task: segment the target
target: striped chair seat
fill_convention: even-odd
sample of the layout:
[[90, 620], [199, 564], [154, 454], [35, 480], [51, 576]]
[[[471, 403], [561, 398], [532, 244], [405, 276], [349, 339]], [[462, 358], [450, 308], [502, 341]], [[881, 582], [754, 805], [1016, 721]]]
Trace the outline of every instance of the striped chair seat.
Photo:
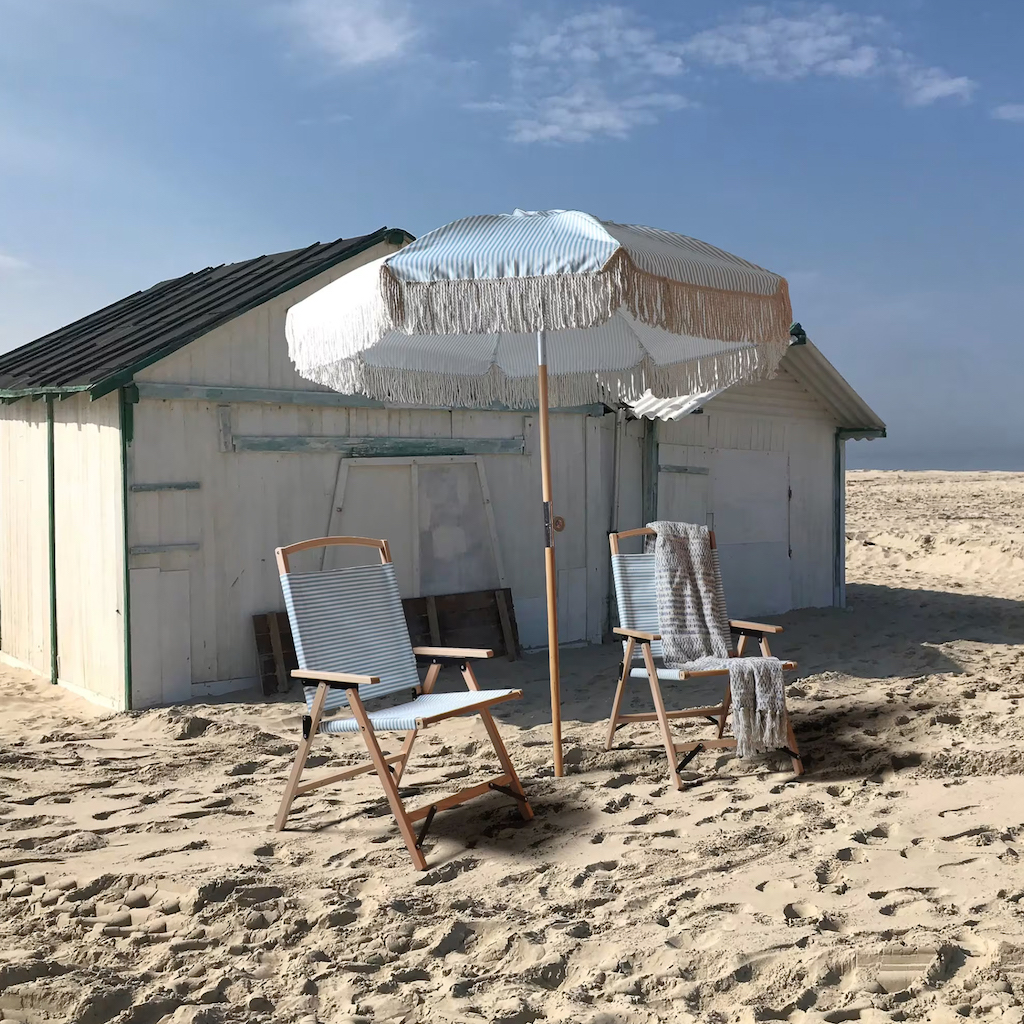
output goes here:
[[[514, 689], [491, 689], [484, 691], [424, 694], [414, 700], [388, 708], [369, 712], [368, 717], [375, 732], [394, 731], [404, 732], [417, 728], [419, 722], [441, 715], [450, 715], [454, 712], [470, 713], [504, 700], [520, 692]], [[319, 732], [329, 734], [355, 733], [359, 731], [359, 725], [354, 717], [328, 719], [320, 724]]]

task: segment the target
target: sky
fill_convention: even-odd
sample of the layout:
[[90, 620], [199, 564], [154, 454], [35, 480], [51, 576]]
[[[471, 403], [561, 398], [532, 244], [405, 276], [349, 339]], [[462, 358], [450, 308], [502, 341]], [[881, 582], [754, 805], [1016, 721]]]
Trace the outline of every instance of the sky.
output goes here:
[[1017, 0], [856, 0], [752, 5], [721, 0], [645, 0], [615, 4], [542, 0], [0, 0], [0, 351], [26, 342], [140, 288], [203, 267], [395, 226], [417, 235], [462, 216], [516, 209], [576, 208], [619, 222], [648, 224], [701, 238], [788, 277], [797, 321], [888, 425], [888, 439], [847, 444], [850, 467], [1024, 470], [1024, 362], [1021, 358], [1021, 274], [1024, 251], [1024, 81], [1020, 61], [1024, 6]]

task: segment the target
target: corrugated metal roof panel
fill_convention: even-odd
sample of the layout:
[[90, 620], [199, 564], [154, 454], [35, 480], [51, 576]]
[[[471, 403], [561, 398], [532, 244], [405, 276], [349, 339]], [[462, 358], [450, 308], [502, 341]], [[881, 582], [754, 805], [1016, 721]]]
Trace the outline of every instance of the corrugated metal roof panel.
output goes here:
[[[808, 341], [790, 346], [780, 365], [803, 386], [820, 400], [835, 416], [839, 428], [852, 435], [869, 436], [885, 435], [885, 424], [838, 372], [813, 343]], [[703, 396], [661, 399], [646, 394], [631, 410], [637, 415], [652, 419], [673, 420], [692, 412], [694, 408], [703, 406], [720, 392], [715, 391]]]
[[54, 332], [0, 356], [0, 395], [43, 393], [49, 391], [102, 390], [128, 382], [135, 371], [166, 356], [222, 324], [383, 241], [401, 242], [412, 238], [406, 231], [383, 228], [370, 234], [210, 268], [160, 283], [119, 301]]

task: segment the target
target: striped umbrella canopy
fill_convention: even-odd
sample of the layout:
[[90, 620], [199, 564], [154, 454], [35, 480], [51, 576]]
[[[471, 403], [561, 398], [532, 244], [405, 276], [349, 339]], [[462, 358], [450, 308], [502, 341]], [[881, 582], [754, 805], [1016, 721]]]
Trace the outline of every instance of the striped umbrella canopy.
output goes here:
[[516, 212], [511, 214], [468, 217], [431, 231], [403, 249], [346, 274], [288, 310], [286, 329], [290, 355], [300, 375], [344, 393], [363, 394], [386, 402], [441, 407], [539, 407], [542, 489], [547, 530], [546, 569], [556, 774], [561, 774], [560, 704], [547, 408], [603, 402], [632, 405], [646, 396], [666, 398], [713, 393], [740, 381], [771, 377], [788, 347], [791, 310], [786, 279], [695, 238], [650, 227], [614, 223], [577, 211]]

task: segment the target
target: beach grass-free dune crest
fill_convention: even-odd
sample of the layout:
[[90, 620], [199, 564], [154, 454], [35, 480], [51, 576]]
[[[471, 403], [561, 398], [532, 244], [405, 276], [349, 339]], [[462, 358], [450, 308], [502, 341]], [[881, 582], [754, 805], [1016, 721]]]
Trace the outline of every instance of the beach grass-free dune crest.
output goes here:
[[[610, 647], [565, 652], [564, 679], [567, 778], [551, 777], [545, 656], [480, 668], [483, 685], [523, 685], [525, 700], [498, 708], [502, 731], [537, 814], [528, 824], [501, 794], [437, 815], [426, 843], [429, 872], [414, 872], [376, 781], [367, 777], [299, 799], [286, 833], [269, 830], [300, 731], [298, 700], [260, 704], [223, 702], [111, 717], [14, 669], [0, 674], [0, 1019], [74, 1024], [259, 1021], [529, 1022], [986, 1021], [1020, 1024], [1024, 1013], [1024, 474], [855, 472], [848, 479], [848, 608], [787, 613], [775, 652], [800, 662], [788, 699], [809, 772], [795, 780], [782, 758], [750, 763], [707, 752], [689, 764], [687, 790], [672, 789], [655, 729], [623, 728], [616, 750], [602, 751], [619, 654]], [[419, 798], [496, 769], [480, 721], [460, 720], [426, 732], [404, 780]], [[319, 742], [310, 763], [338, 767], [360, 759], [358, 736]], [[639, 684], [631, 697], [637, 711], [649, 702]]]

